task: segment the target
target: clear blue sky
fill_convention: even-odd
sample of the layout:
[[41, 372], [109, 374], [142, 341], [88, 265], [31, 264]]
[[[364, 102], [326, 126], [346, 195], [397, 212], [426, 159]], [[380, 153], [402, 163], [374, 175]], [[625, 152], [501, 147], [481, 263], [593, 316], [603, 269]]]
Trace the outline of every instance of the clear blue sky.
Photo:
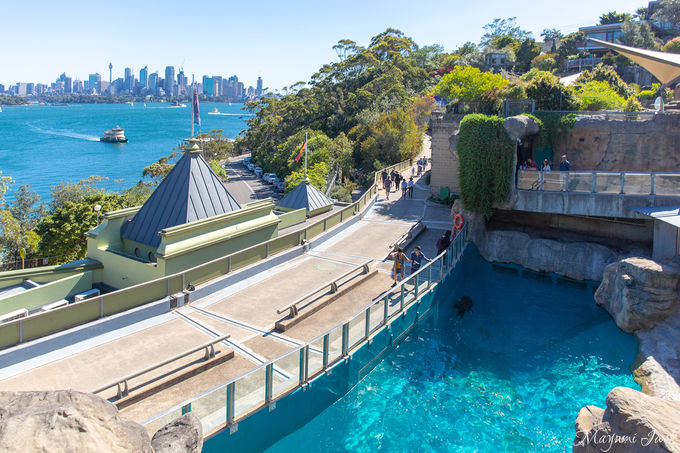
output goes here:
[[309, 78], [321, 65], [337, 58], [331, 46], [344, 37], [366, 46], [371, 37], [390, 27], [400, 29], [420, 45], [441, 44], [449, 52], [467, 41], [479, 42], [483, 26], [495, 18], [517, 17], [518, 25], [533, 32], [537, 39], [544, 28], [559, 28], [565, 33], [576, 31], [578, 27], [597, 23], [599, 15], [607, 11], [632, 12], [648, 3], [640, 0], [510, 1], [506, 0], [466, 1], [338, 0], [318, 1], [304, 0], [239, 2], [223, 1], [124, 1], [106, 2], [72, 0], [61, 2], [27, 0], [23, 2], [0, 1], [0, 7], [3, 12], [3, 25], [0, 29], [0, 83], [8, 85], [18, 82], [53, 82], [62, 71], [75, 78], [86, 79], [89, 73], [99, 72], [107, 81], [109, 60], [113, 63], [113, 78], [121, 77], [125, 66], [132, 67], [137, 75], [140, 68], [148, 64], [150, 71], [163, 73], [166, 65], [183, 66], [188, 75], [236, 75], [247, 85], [254, 85], [258, 75], [262, 76], [265, 87], [275, 90]]

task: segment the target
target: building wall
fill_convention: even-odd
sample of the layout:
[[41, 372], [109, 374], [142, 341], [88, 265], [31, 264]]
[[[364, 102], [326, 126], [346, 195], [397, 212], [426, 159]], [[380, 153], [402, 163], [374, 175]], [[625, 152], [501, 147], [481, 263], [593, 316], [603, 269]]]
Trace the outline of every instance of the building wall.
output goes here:
[[459, 126], [464, 115], [448, 115], [444, 117], [433, 118], [431, 122], [432, 138], [431, 148], [432, 152], [431, 179], [431, 194], [435, 197], [439, 197], [441, 188], [447, 187], [451, 193], [458, 193], [460, 188], [458, 177], [458, 159], [455, 149], [457, 142]]

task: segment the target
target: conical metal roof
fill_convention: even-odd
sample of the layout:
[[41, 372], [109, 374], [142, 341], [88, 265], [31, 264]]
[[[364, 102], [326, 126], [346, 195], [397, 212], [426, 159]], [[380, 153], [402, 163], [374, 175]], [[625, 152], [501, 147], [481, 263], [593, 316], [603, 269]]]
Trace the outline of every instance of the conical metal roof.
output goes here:
[[198, 146], [194, 144], [192, 148], [187, 149], [185, 153], [133, 218], [124, 224], [121, 230], [121, 237], [154, 247], [159, 246], [161, 238], [157, 233], [164, 229], [234, 211], [241, 207], [201, 155]]
[[277, 204], [278, 206], [291, 209], [297, 209], [306, 208], [308, 213], [332, 206], [333, 202], [310, 183], [311, 182], [307, 179], [301, 182], [297, 187], [290, 192], [282, 199]]

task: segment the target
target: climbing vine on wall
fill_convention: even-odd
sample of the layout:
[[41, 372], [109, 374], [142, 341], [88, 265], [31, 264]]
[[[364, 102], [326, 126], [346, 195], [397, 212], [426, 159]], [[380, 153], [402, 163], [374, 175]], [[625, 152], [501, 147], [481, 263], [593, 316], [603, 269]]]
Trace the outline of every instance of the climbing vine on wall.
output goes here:
[[548, 148], [556, 149], [559, 142], [575, 124], [575, 114], [549, 113], [538, 113], [535, 115], [527, 115], [539, 122], [540, 130], [534, 145], [534, 149], [537, 150]]
[[513, 158], [515, 150], [515, 146], [503, 127], [503, 118], [478, 114], [472, 114], [465, 117], [460, 123], [459, 136], [457, 147], [459, 162], [459, 175], [462, 201], [465, 210], [479, 213], [488, 218], [492, 215], [492, 207], [495, 202], [505, 202], [508, 196], [512, 177]]

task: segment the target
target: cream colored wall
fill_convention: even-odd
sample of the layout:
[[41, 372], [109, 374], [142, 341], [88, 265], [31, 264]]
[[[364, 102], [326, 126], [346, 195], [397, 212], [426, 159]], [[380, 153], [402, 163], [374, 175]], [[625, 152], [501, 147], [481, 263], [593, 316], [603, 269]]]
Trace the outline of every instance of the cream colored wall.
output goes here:
[[448, 187], [451, 193], [459, 193], [460, 189], [458, 174], [458, 159], [455, 149], [457, 142], [457, 134], [459, 127], [460, 119], [432, 119], [432, 141], [431, 148], [432, 154], [431, 177], [430, 183], [431, 193], [434, 197], [439, 197], [441, 187]]
[[92, 271], [87, 271], [76, 275], [69, 276], [25, 291], [21, 293], [12, 295], [0, 300], [0, 314], [4, 314], [24, 308], [28, 310], [39, 307], [46, 304], [60, 300], [72, 295], [86, 291], [92, 288]]

